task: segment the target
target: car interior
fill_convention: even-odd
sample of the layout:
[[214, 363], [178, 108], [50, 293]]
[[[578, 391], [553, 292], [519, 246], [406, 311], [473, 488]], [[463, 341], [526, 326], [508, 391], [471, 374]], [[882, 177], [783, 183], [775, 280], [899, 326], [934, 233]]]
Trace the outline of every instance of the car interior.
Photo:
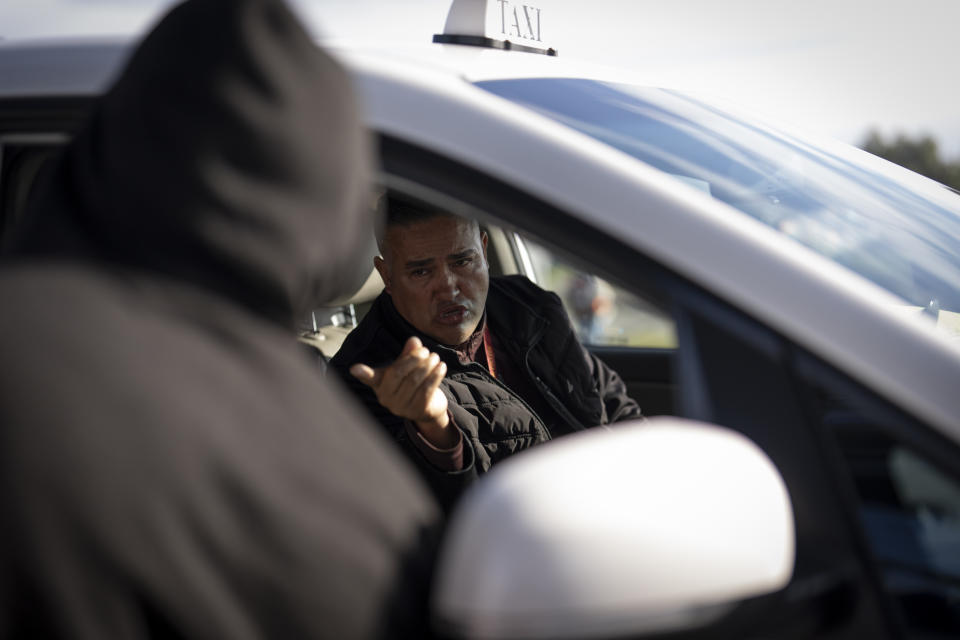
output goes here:
[[[646, 415], [672, 415], [677, 414], [671, 365], [676, 342], [672, 321], [666, 313], [641, 297], [598, 276], [592, 266], [571, 251], [554, 247], [528, 231], [521, 231], [487, 213], [474, 210], [489, 238], [488, 255], [491, 275], [523, 274], [544, 288], [553, 290], [561, 296], [572, 319], [582, 319], [574, 323], [584, 344], [622, 376], [632, 397], [637, 400]], [[40, 181], [42, 172], [67, 136], [23, 135], [4, 136], [0, 144], [3, 180], [0, 187], [0, 251], [7, 246], [14, 226], [21, 220], [31, 191]], [[351, 329], [360, 321], [382, 288], [382, 283], [373, 266], [376, 244], [371, 237], [369, 248], [370, 275], [361, 287], [349, 297], [327, 302], [301, 321], [298, 338], [317, 356], [322, 365], [334, 355]], [[428, 199], [434, 194], [415, 188], [415, 198]]]
[[6, 247], [13, 229], [22, 217], [32, 190], [38, 182], [37, 178], [56, 153], [58, 146], [54, 136], [41, 136], [17, 135], [0, 137], [0, 176], [2, 180], [0, 191], [0, 254]]
[[[488, 253], [491, 275], [522, 274], [544, 287], [556, 291], [564, 301], [572, 318], [581, 318], [583, 322], [574, 322], [583, 343], [623, 377], [631, 394], [648, 415], [675, 414], [674, 387], [671, 377], [671, 360], [676, 344], [672, 323], [667, 314], [634, 293], [600, 278], [580, 256], [553, 247], [530, 232], [522, 232], [487, 213], [472, 210], [489, 236]], [[5, 136], [0, 145], [3, 181], [0, 185], [0, 251], [8, 243], [14, 226], [21, 220], [31, 191], [38, 183], [43, 167], [50, 162], [65, 136], [35, 135]], [[351, 329], [358, 323], [382, 289], [382, 283], [373, 266], [375, 243], [370, 239], [370, 275], [360, 289], [345, 299], [329, 301], [302, 320], [299, 339], [314, 350], [322, 363], [334, 355]], [[435, 195], [416, 188], [414, 197], [423, 199]]]
[[[561, 297], [584, 345], [609, 364], [623, 377], [630, 393], [648, 415], [674, 414], [673, 386], [670, 380], [669, 357], [675, 346], [672, 324], [666, 314], [635, 295], [600, 278], [583, 267], [572, 263], [561, 254], [537, 243], [529, 233], [521, 233], [496, 223], [491, 216], [483, 216], [482, 230], [488, 234], [488, 258], [491, 276], [522, 274]], [[373, 266], [375, 243], [371, 241], [370, 258], [371, 272], [364, 284], [352, 296], [329, 302], [312, 312], [300, 323], [299, 340], [319, 352], [320, 361], [327, 361], [336, 353], [349, 331], [358, 324], [382, 289], [382, 281]]]

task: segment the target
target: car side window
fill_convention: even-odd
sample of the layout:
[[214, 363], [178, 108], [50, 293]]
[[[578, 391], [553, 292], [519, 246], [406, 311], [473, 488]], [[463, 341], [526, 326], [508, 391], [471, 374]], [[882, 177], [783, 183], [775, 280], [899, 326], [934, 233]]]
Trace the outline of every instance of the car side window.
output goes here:
[[12, 143], [8, 140], [0, 139], [0, 253], [7, 248], [15, 227], [22, 221], [29, 196], [41, 171], [58, 150], [54, 144], [34, 144]]
[[834, 481], [863, 547], [864, 559], [869, 560], [886, 617], [901, 630], [901, 638], [960, 638], [960, 476], [955, 465], [960, 449], [950, 438], [816, 359], [799, 356], [796, 371], [807, 384], [806, 405], [823, 438], [827, 459], [835, 469]]
[[897, 603], [906, 629], [917, 637], [956, 637], [960, 632], [960, 480], [945, 473], [919, 453], [879, 431], [862, 424], [851, 424], [839, 419], [833, 427], [856, 488], [860, 522], [887, 591]]
[[577, 331], [579, 338], [584, 345], [674, 349], [677, 345], [674, 322], [668, 315], [632, 293], [610, 283], [594, 274], [577, 268], [548, 249], [527, 238], [522, 238], [534, 272], [534, 278], [541, 287], [553, 291], [559, 295]]

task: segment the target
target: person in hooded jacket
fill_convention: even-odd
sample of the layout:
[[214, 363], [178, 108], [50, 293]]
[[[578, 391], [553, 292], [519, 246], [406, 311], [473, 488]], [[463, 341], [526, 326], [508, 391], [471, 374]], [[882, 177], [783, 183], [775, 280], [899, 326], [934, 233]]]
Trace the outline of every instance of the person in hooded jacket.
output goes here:
[[345, 71], [315, 46], [284, 3], [274, 0], [191, 0], [173, 9], [146, 38], [53, 168], [0, 270], [0, 505], [0, 638], [350, 638], [422, 636], [439, 510], [416, 476], [336, 382], [324, 380], [295, 341], [293, 328], [300, 313], [359, 284], [368, 266], [351, 259], [369, 238], [369, 150]]

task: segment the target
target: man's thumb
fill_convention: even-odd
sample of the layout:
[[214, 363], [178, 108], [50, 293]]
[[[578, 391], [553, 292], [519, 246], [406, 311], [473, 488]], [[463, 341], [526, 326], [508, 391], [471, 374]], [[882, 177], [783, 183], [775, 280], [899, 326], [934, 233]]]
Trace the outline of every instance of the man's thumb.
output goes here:
[[354, 364], [349, 370], [353, 376], [368, 386], [374, 388], [379, 385], [382, 378], [383, 373], [382, 369], [375, 369], [364, 364]]

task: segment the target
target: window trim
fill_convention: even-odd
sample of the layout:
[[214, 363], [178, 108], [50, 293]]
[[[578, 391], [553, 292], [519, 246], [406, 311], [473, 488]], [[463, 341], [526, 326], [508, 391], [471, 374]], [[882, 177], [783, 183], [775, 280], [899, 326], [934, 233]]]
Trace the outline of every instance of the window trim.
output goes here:
[[[379, 138], [381, 154], [381, 171], [377, 181], [386, 187], [432, 203], [458, 214], [492, 222], [510, 232], [521, 232], [536, 236], [536, 240], [574, 266], [587, 266], [598, 276], [640, 296], [654, 305], [666, 310], [671, 309], [672, 301], [665, 292], [681, 280], [687, 286], [696, 286], [662, 265], [620, 241], [577, 219], [558, 206], [549, 203], [505, 182], [422, 147], [382, 133]], [[569, 238], [579, 238], [581, 253], [574, 255], [560, 243]], [[631, 267], [630, 280], [618, 275], [620, 265], [629, 260]], [[497, 220], [491, 221], [487, 211], [497, 211]]]

